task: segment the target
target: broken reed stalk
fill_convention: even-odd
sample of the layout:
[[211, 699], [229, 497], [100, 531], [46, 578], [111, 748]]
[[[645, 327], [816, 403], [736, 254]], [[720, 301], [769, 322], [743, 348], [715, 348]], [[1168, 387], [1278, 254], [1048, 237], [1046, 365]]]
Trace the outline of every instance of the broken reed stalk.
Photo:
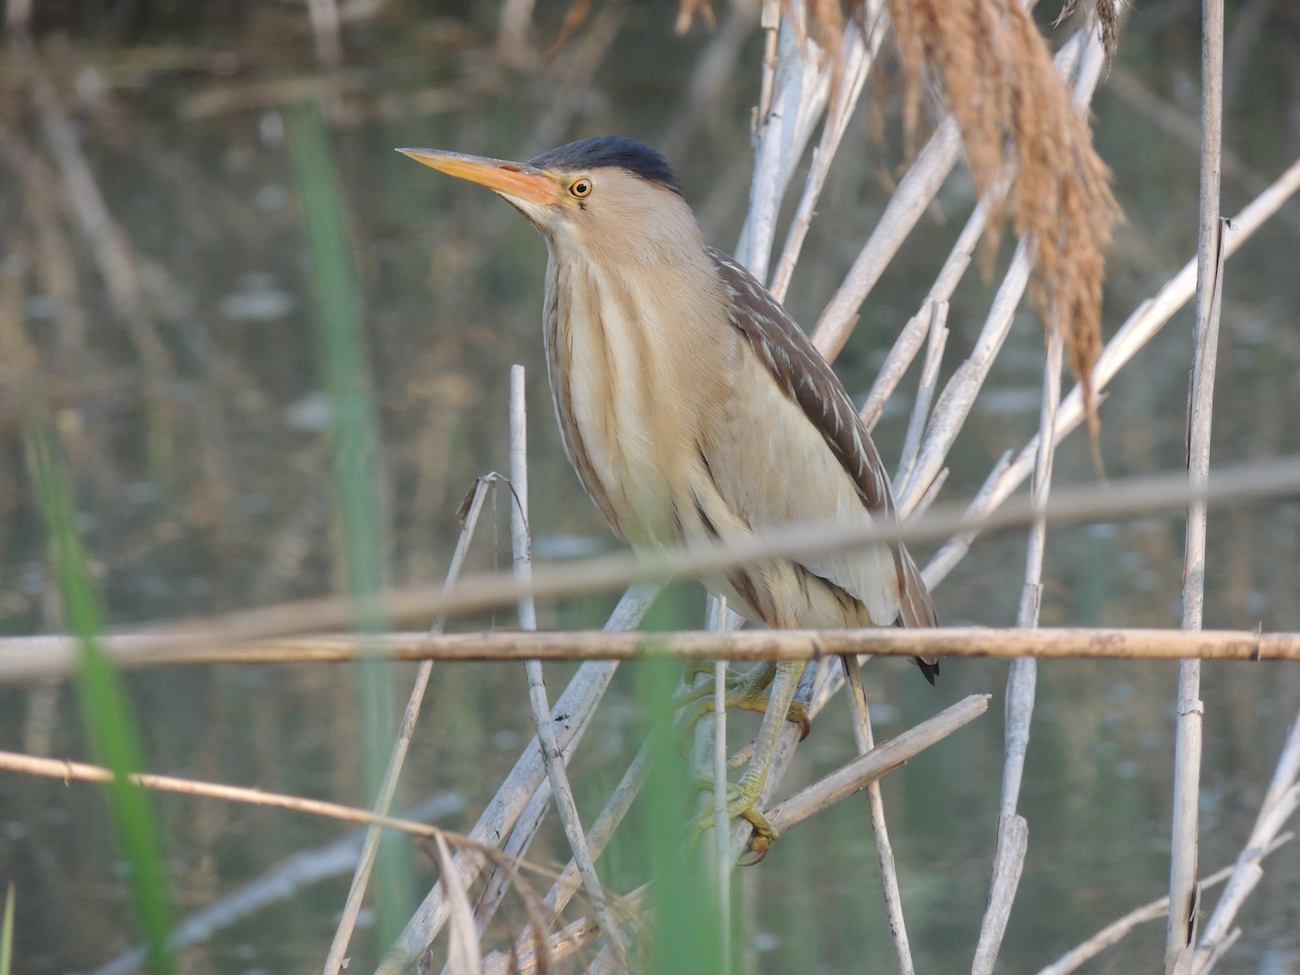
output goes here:
[[[533, 738], [468, 835], [477, 842], [498, 845], [505, 841], [546, 780], [537, 739]], [[558, 737], [560, 747], [567, 750], [573, 747], [585, 731], [617, 665], [608, 661], [590, 661], [581, 666], [557, 701], [552, 713], [569, 715]], [[392, 975], [402, 972], [421, 954], [437, 935], [447, 918], [449, 908], [440, 885], [435, 885], [426, 896], [398, 940], [389, 950], [377, 969], [377, 973]], [[606, 625], [610, 630], [626, 630], [638, 624], [658, 592], [658, 586], [640, 584], [626, 591]], [[452, 861], [464, 883], [471, 883], [485, 865], [482, 859], [461, 852]]]
[[1297, 715], [1277, 763], [1274, 774], [1251, 832], [1239, 856], [1220, 900], [1206, 924], [1192, 961], [1191, 969], [1197, 975], [1206, 975], [1231, 938], [1230, 927], [1244, 902], [1263, 876], [1261, 861], [1279, 842], [1278, 834], [1300, 805], [1300, 715]]
[[[869, 817], [875, 843], [887, 919], [901, 975], [914, 975], [915, 971], [903, 910], [895, 860], [885, 817], [883, 798], [879, 781], [874, 779], [866, 787]], [[874, 747], [873, 731], [862, 676], [860, 660], [857, 655], [846, 655], [839, 657], [854, 716], [853, 726], [856, 746], [860, 755], [868, 754]]]
[[[367, 831], [345, 904], [323, 968], [324, 975], [339, 975], [346, 959], [347, 950], [361, 907], [382, 834], [377, 826], [371, 826]], [[418, 668], [383, 780], [374, 811], [378, 815], [387, 815], [391, 804], [432, 672], [432, 661], [423, 661]], [[469, 545], [475, 532], [485, 499], [494, 482], [488, 478], [478, 478], [444, 581], [444, 591], [452, 586], [462, 570]], [[431, 634], [442, 634], [446, 621], [445, 615], [439, 615], [428, 629]]]
[[[611, 914], [588, 846], [567, 772], [565, 759], [559, 746], [545, 684], [542, 661], [530, 658], [525, 664], [534, 725], [553, 800], [580, 876], [601, 922], [605, 938], [617, 957], [626, 965], [626, 949], [619, 935], [619, 928]], [[531, 574], [531, 547], [528, 514], [527, 441], [524, 368], [515, 364], [510, 370], [510, 406], [511, 533], [515, 575], [526, 585]], [[536, 613], [532, 597], [523, 595], [518, 606], [520, 629], [527, 631], [536, 631]]]
[[[1224, 261], [1220, 215], [1220, 179], [1222, 130], [1223, 0], [1203, 0], [1201, 151], [1196, 326], [1189, 399], [1187, 470], [1189, 485], [1194, 491], [1209, 481], [1210, 439]], [[1175, 762], [1171, 829], [1170, 910], [1166, 934], [1165, 975], [1186, 975], [1191, 971], [1192, 949], [1196, 943], [1199, 782], [1202, 746], [1203, 705], [1200, 699], [1200, 660], [1191, 659], [1180, 662], [1177, 685]], [[1203, 501], [1193, 501], [1187, 513], [1182, 626], [1191, 631], [1203, 627], [1207, 511]]]
[[[1049, 965], [1039, 970], [1035, 975], [1068, 975], [1106, 949], [1118, 943], [1139, 925], [1166, 916], [1168, 912], [1169, 898], [1165, 895], [1137, 908], [1108, 925]], [[1203, 890], [1211, 888], [1224, 882], [1232, 873], [1235, 867], [1227, 866], [1204, 878], [1201, 883]], [[1287, 833], [1279, 836], [1258, 853], [1261, 859], [1271, 854], [1293, 838], [1293, 834]]]
[[[972, 970], [973, 975], [991, 975], [1009, 920], [1027, 852], [1029, 822], [1017, 812], [1035, 698], [1037, 665], [1032, 657], [1015, 659], [1008, 670], [1005, 710], [1005, 757], [995, 851], [988, 905], [982, 922]], [[1031, 524], [1027, 546], [1025, 578], [1017, 621], [1018, 628], [1033, 630], [1039, 625], [1042, 587], [1042, 573], [1047, 528], [1043, 513], [1050, 492], [1055, 442], [1051, 436], [1059, 404], [1064, 341], [1057, 332], [1047, 332], [1039, 441], [1031, 495], [1040, 516]]]
[[[969, 695], [950, 707], [854, 759], [779, 803], [765, 807], [771, 825], [780, 833], [784, 833], [858, 791], [986, 712], [989, 695]], [[564, 956], [559, 942], [553, 937], [551, 944], [554, 959], [558, 960]], [[573, 922], [564, 932], [587, 930], [588, 922]], [[584, 937], [584, 943], [590, 943], [592, 931]], [[642, 888], [627, 896], [633, 897], [642, 893]]]
[[[1264, 858], [1292, 839], [1293, 834], [1280, 831], [1300, 804], [1300, 715], [1297, 715], [1280, 755], [1270, 785], [1262, 802], [1253, 829], [1235, 863], [1200, 881], [1202, 891], [1225, 880], [1229, 882], [1207, 924], [1191, 964], [1196, 975], [1205, 975], [1241, 930], [1229, 931], [1229, 927], [1246, 898], [1262, 876], [1261, 864]], [[1169, 914], [1170, 897], [1166, 896], [1138, 908], [1109, 925], [1041, 971], [1037, 975], [1066, 975], [1123, 938], [1137, 925]]]

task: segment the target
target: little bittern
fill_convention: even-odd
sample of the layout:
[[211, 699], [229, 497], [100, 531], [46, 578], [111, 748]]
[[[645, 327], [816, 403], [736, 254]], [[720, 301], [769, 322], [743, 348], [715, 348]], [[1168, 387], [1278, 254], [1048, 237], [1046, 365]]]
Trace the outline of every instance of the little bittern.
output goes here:
[[[760, 282], [729, 255], [707, 245], [673, 171], [658, 152], [627, 138], [603, 137], [574, 142], [520, 163], [424, 149], [399, 150], [423, 164], [492, 189], [534, 223], [549, 248], [542, 326], [553, 398], [567, 454], [586, 489], [616, 534], [637, 548], [655, 548], [693, 539], [732, 540], [791, 522], [837, 519], [852, 528], [896, 520], [892, 491], [879, 455], [843, 386], [799, 327]], [[701, 579], [746, 618], [773, 628], [841, 628], [873, 625], [934, 626], [936, 617], [925, 584], [902, 543], [798, 559], [774, 559]], [[755, 696], [771, 682], [767, 709], [749, 769], [728, 800], [729, 811], [756, 824], [759, 847], [773, 838], [756, 805], [802, 665], [756, 667], [758, 678], [743, 681], [746, 695]], [[931, 683], [940, 668], [936, 659], [917, 659]]]

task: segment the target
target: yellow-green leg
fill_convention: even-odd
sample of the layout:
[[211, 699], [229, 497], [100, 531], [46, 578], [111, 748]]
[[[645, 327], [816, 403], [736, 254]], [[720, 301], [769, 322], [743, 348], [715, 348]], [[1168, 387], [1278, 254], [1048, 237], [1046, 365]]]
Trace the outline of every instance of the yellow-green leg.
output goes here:
[[[762, 858], [778, 836], [756, 807], [772, 765], [783, 724], [790, 712], [798, 682], [804, 666], [801, 662], [784, 662], [773, 667], [774, 672], [752, 758], [748, 768], [737, 784], [728, 788], [727, 807], [729, 818], [742, 817], [752, 824], [755, 832], [749, 847]], [[695, 820], [696, 830], [701, 833], [713, 824], [714, 812], [710, 809]]]
[[[766, 714], [770, 707], [771, 697], [763, 694], [773, 682], [778, 670], [777, 663], [762, 662], [742, 674], [728, 673], [724, 706]], [[688, 733], [702, 717], [713, 709], [714, 682], [711, 678], [690, 688], [677, 697], [672, 706], [679, 712], [679, 731]], [[789, 720], [800, 723], [802, 727], [802, 737], [806, 737], [810, 728], [810, 720], [803, 703], [788, 701], [783, 709], [778, 709], [778, 714], [783, 714]], [[688, 667], [686, 676], [688, 683], [699, 669]]]

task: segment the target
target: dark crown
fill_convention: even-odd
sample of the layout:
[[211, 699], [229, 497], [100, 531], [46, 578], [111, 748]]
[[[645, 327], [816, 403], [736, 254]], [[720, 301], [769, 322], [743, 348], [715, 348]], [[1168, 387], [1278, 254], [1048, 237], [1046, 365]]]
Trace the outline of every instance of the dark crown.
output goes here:
[[681, 185], [676, 175], [662, 155], [652, 148], [632, 139], [616, 136], [602, 136], [577, 141], [549, 150], [528, 161], [528, 165], [539, 168], [574, 171], [605, 167], [617, 167], [649, 181], [660, 185], [680, 195]]

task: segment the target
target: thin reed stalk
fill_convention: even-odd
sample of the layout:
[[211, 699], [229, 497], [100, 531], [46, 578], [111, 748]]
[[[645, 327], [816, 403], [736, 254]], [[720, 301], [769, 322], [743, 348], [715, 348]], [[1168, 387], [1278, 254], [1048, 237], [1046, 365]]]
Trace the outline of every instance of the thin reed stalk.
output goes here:
[[[507, 836], [546, 778], [538, 743], [533, 739], [467, 836], [477, 843], [500, 844]], [[585, 731], [617, 665], [607, 661], [585, 663], [574, 676], [552, 709], [552, 714], [568, 715], [557, 734], [557, 744], [562, 748], [573, 747]], [[440, 885], [436, 885], [426, 896], [400, 936], [383, 958], [376, 972], [394, 975], [403, 971], [424, 952], [446, 922], [448, 907]], [[629, 588], [605, 625], [611, 630], [624, 630], [637, 625], [658, 592], [657, 587], [643, 585]], [[454, 867], [466, 885], [470, 884], [484, 866], [482, 859], [459, 853], [453, 858]]]
[[[534, 724], [553, 799], [578, 870], [602, 926], [604, 937], [625, 967], [627, 962], [626, 949], [619, 934], [619, 928], [610, 911], [582, 825], [551, 715], [541, 660], [531, 659], [525, 662]], [[528, 516], [527, 437], [524, 368], [515, 364], [510, 371], [510, 444], [512, 549], [516, 577], [526, 584], [531, 574], [531, 546]], [[536, 631], [536, 614], [532, 598], [524, 594], [518, 603], [520, 629], [527, 631]]]
[[[901, 975], [914, 975], [915, 971], [903, 908], [893, 849], [889, 835], [879, 780], [872, 780], [866, 787], [870, 823], [874, 838], [888, 923]], [[859, 756], [873, 751], [875, 745], [869, 709], [862, 677], [861, 664], [857, 655], [842, 655], [840, 659], [844, 672], [844, 677], [854, 715], [853, 729]]]
[[1190, 967], [1198, 975], [1207, 975], [1219, 957], [1230, 946], [1233, 934], [1231, 926], [1244, 903], [1263, 877], [1262, 860], [1281, 840], [1279, 833], [1300, 806], [1300, 715], [1297, 715], [1283, 748], [1254, 825], [1232, 871], [1222, 895], [1205, 926]]
[[[324, 975], [338, 975], [346, 959], [347, 948], [362, 905], [369, 876], [378, 850], [381, 835], [378, 826], [371, 826], [367, 831], [339, 924], [324, 963]], [[390, 808], [432, 672], [432, 661], [422, 661], [417, 671], [387, 766], [374, 810], [377, 815], [386, 815]], [[445, 578], [444, 590], [449, 589], [459, 577], [487, 495], [496, 482], [492, 478], [484, 477], [477, 480]], [[445, 627], [446, 615], [439, 615], [430, 626], [430, 634], [441, 634]]]
[[[388, 591], [383, 600], [391, 620], [426, 619], [433, 614], [473, 611], [510, 604], [525, 590], [540, 598], [611, 590], [639, 579], [652, 580], [719, 570], [774, 556], [805, 557], [810, 553], [846, 551], [875, 542], [949, 539], [950, 545], [984, 532], [1024, 527], [1037, 517], [1031, 502], [1006, 498], [1014, 484], [1013, 465], [1001, 470], [994, 489], [981, 490], [975, 503], [937, 506], [902, 526], [849, 530], [835, 523], [792, 525], [757, 536], [743, 544], [715, 545], [702, 542], [638, 558], [620, 554], [534, 569], [531, 586], [522, 587], [507, 573], [470, 573], [448, 594], [440, 587], [420, 586]], [[1106, 493], [1088, 487], [1056, 490], [1045, 511], [1048, 523], [1123, 520], [1184, 506], [1190, 497], [1202, 497], [1211, 505], [1296, 496], [1300, 491], [1300, 459], [1287, 459], [1218, 468], [1203, 493], [1189, 490], [1184, 473], [1112, 481]], [[217, 648], [296, 633], [338, 629], [351, 623], [353, 608], [347, 600], [332, 597], [308, 600], [190, 621], [183, 627], [168, 626], [108, 640], [124, 649], [114, 655], [120, 665], [233, 659]], [[75, 645], [65, 637], [0, 638], [0, 647], [11, 651], [0, 657], [0, 680], [25, 680], [71, 673], [75, 659]], [[950, 567], [946, 547], [932, 563]]]
[[[1223, 71], [1223, 0], [1203, 0], [1201, 153], [1196, 326], [1189, 400], [1187, 469], [1189, 484], [1194, 490], [1209, 482], [1210, 442], [1224, 259], [1220, 213]], [[1200, 776], [1204, 707], [1200, 699], [1201, 661], [1191, 659], [1181, 662], [1178, 670], [1171, 839], [1170, 902], [1164, 965], [1165, 975], [1185, 975], [1191, 971], [1192, 949], [1197, 939], [1197, 891]], [[1182, 626], [1194, 631], [1203, 627], [1207, 512], [1203, 502], [1194, 500], [1188, 509], [1185, 546]]]
[[134, 773], [121, 777], [108, 767], [64, 760], [54, 760], [0, 751], [0, 768], [24, 774], [68, 781], [110, 783], [121, 780], [139, 788], [279, 808], [353, 823], [370, 824], [424, 838], [442, 834], [460, 843], [473, 842], [468, 838], [428, 825], [336, 803], [271, 792], [258, 788], [234, 786], [148, 773]]
[[[356, 660], [362, 653], [393, 660], [454, 662], [519, 661], [535, 658], [551, 661], [617, 661], [664, 658], [680, 661], [819, 661], [843, 653], [889, 656], [945, 655], [955, 658], [1011, 659], [1030, 656], [1042, 659], [1176, 660], [1191, 656], [1206, 660], [1249, 662], [1300, 659], [1300, 633], [1253, 630], [1191, 632], [1182, 630], [1133, 628], [1054, 628], [941, 627], [911, 630], [888, 628], [716, 632], [683, 630], [667, 634], [615, 631], [490, 632], [438, 635], [421, 631], [383, 634], [362, 649], [351, 634], [324, 634], [248, 644], [203, 656], [165, 654], [150, 637], [149, 663], [174, 665], [228, 663], [331, 663]], [[106, 656], [135, 664], [145, 662], [134, 650], [132, 637], [103, 637]], [[0, 652], [29, 645], [48, 646], [48, 638], [0, 638]]]
[[[1196, 261], [1194, 257], [1150, 299], [1135, 310], [1102, 350], [1093, 373], [1094, 392], [1100, 392], [1193, 294], [1196, 280]], [[1224, 256], [1229, 257], [1241, 246], [1300, 189], [1300, 160], [1297, 160], [1274, 181], [1267, 191], [1256, 198], [1230, 221], [1230, 232], [1224, 234]], [[967, 512], [974, 519], [981, 513], [999, 509], [1032, 472], [1037, 454], [1039, 437], [1035, 435], [1011, 460], [1000, 459]], [[936, 586], [965, 555], [975, 535], [959, 531], [944, 544], [923, 570], [927, 585]], [[1053, 436], [1058, 442], [1076, 428], [1085, 418], [1082, 388], [1077, 385], [1062, 402]]]
[[[1113, 922], [1079, 945], [1072, 949], [1052, 963], [1039, 970], [1035, 975], [1065, 975], [1076, 970], [1106, 949], [1118, 943], [1141, 924], [1168, 916], [1169, 899], [1166, 895], [1141, 906]], [[1229, 865], [1204, 878], [1201, 883], [1203, 890], [1212, 888], [1222, 883], [1231, 876], [1234, 868]], [[1284, 834], [1262, 851], [1261, 856], [1267, 856], [1292, 839], [1292, 834]]]

